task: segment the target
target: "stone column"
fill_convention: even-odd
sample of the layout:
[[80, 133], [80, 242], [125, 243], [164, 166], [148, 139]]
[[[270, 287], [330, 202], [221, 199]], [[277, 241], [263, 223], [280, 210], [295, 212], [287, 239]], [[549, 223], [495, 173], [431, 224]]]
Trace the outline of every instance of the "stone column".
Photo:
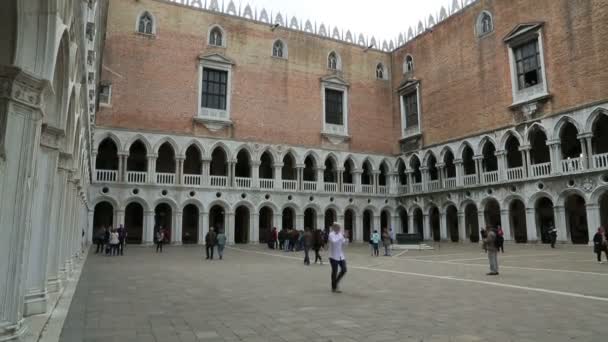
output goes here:
[[324, 175], [325, 167], [318, 167], [316, 168], [317, 176], [316, 174], [317, 187], [317, 191], [319, 191], [323, 192], [324, 190]]
[[276, 163], [273, 165], [274, 169], [274, 190], [278, 190], [282, 189], [282, 173], [283, 163]]
[[54, 187], [52, 205], [49, 218], [49, 230], [47, 266], [47, 286], [49, 292], [61, 292], [61, 279], [59, 271], [60, 267], [60, 249], [62, 238], [64, 234], [64, 227], [62, 226], [66, 203], [64, 201], [65, 193], [67, 190], [67, 181], [68, 177], [67, 170], [64, 166], [65, 160], [61, 153], [56, 170], [56, 175], [54, 179]]
[[477, 179], [478, 184], [482, 184], [483, 182], [483, 174], [482, 176], [483, 169], [482, 164], [483, 156], [474, 156], [474, 160], [475, 164]]
[[412, 193], [413, 191], [414, 178], [413, 174], [413, 170], [409, 169], [407, 171], [406, 169], [407, 183], [407, 191], [408, 193]]
[[363, 220], [362, 215], [355, 213], [355, 223], [354, 236], [355, 234], [353, 241], [359, 242], [363, 242]]
[[176, 158], [177, 164], [176, 175], [176, 179], [175, 184], [179, 185], [183, 185], [184, 183], [183, 175], [184, 177], [183, 167], [185, 158], [182, 156]]
[[[587, 148], [588, 159], [588, 163], [589, 169], [591, 169], [595, 168], [594, 161], [593, 163], [593, 158], [594, 152], [593, 154], [592, 137], [592, 133], [587, 133], [583, 135], [585, 136], [584, 137]], [[593, 235], [590, 235], [591, 239]]]
[[156, 184], [156, 161], [158, 156], [155, 154], [149, 154], [147, 155], [148, 161], [148, 183], [152, 184]]
[[149, 245], [153, 244], [154, 242], [154, 232], [155, 218], [154, 220], [155, 213], [152, 209], [151, 211], [145, 211], [144, 215], [145, 217], [144, 224], [145, 222], [145, 228], [143, 240], [144, 244]]
[[[94, 182], [97, 181], [96, 164], [96, 160], [98, 152], [97, 150], [93, 150], [91, 154], [92, 166], [91, 173], [92, 177], [91, 177]], [[120, 150], [119, 152], [119, 159], [120, 157]]]
[[[485, 213], [485, 211], [483, 210], [478, 209], [478, 228], [479, 230], [484, 229], [486, 228]], [[481, 242], [481, 238], [480, 236], [480, 240]]]
[[202, 164], [201, 185], [204, 186], [209, 186], [210, 184], [210, 159], [202, 159]]
[[[117, 177], [116, 182], [120, 183], [124, 181], [124, 175], [125, 163], [127, 155], [126, 152], [118, 152], [118, 159], [119, 163], [117, 173]], [[93, 164], [95, 163], [94, 161]]]
[[561, 173], [561, 159], [562, 161], [561, 152], [561, 143], [559, 139], [555, 140], [549, 140], [545, 143], [549, 146], [550, 150], [551, 166], [551, 170], [552, 174], [557, 174]]
[[253, 189], [257, 189], [260, 187], [259, 180], [260, 179], [259, 174], [259, 170], [261, 163], [261, 162], [257, 160], [253, 160], [251, 163], [251, 168], [252, 182], [251, 186]]
[[423, 166], [424, 167], [420, 167], [421, 174], [422, 178], [423, 191], [429, 191], [429, 183], [428, 185], [429, 179], [429, 170], [427, 167]]
[[595, 203], [586, 203], [586, 211], [588, 224], [587, 225], [589, 240], [589, 245], [593, 245], [593, 237], [597, 230], [597, 228], [601, 226], [601, 220], [600, 216], [599, 205]]
[[496, 158], [497, 156], [498, 166], [498, 175], [499, 181], [503, 181], [507, 180], [507, 170], [509, 167], [508, 163], [506, 159], [506, 151], [504, 150], [499, 150], [495, 151], [495, 153]]
[[[296, 227], [304, 227], [304, 215], [302, 214], [296, 214]], [[282, 221], [282, 215], [281, 218], [281, 229], [283, 228]], [[308, 227], [311, 228], [312, 230], [312, 227]]]
[[392, 172], [387, 175], [388, 183], [388, 193], [394, 195], [398, 193], [398, 175], [396, 172]]
[[252, 212], [250, 216], [250, 220], [251, 220], [249, 227], [250, 227], [249, 233], [250, 239], [249, 243], [259, 243], [259, 229], [260, 231], [259, 222], [259, 212]]
[[440, 212], [440, 239], [442, 240], [446, 240], [448, 239], [447, 228], [447, 216], [446, 211], [442, 210]]
[[427, 213], [423, 213], [423, 239], [426, 240], [430, 240], [431, 238], [431, 216]]
[[354, 185], [355, 183], [355, 192], [357, 193], [361, 193], [362, 191], [362, 187], [361, 176], [363, 171], [360, 169], [356, 169], [352, 170]]
[[374, 230], [377, 230], [380, 235], [382, 231], [381, 222], [381, 218], [380, 214], [376, 214], [375, 212], [372, 216], [372, 224], [371, 226], [370, 237]]
[[379, 170], [376, 170], [372, 171], [372, 177], [373, 193], [379, 193], [379, 185], [380, 187], [379, 180], [380, 172]]
[[527, 239], [528, 243], [535, 243], [539, 241], [539, 238], [537, 234], [537, 230], [536, 217], [535, 208], [526, 208], [526, 219], [527, 235]]
[[342, 167], [338, 167], [336, 172], [337, 178], [337, 192], [343, 192], [343, 182], [344, 168]]
[[463, 160], [461, 159], [456, 159], [454, 161], [456, 172], [456, 182], [458, 187], [462, 187], [464, 185], [463, 176], [464, 175]]
[[413, 234], [411, 233], [416, 233], [416, 228], [414, 225], [414, 212], [410, 212], [412, 213], [408, 213], [408, 232], [405, 233]]
[[457, 216], [458, 214], [458, 227], [459, 241], [462, 243], [466, 242], [469, 238], [466, 235], [466, 222], [465, 215], [463, 211], [458, 211]]
[[503, 228], [504, 236], [505, 241], [509, 241], [513, 240], [513, 236], [512, 232], [511, 223], [509, 212], [509, 209], [502, 209], [500, 210], [501, 218], [501, 227]]
[[204, 245], [205, 243], [205, 237], [207, 233], [209, 230], [209, 222], [208, 213], [206, 212], [201, 212], [199, 215], [198, 236], [198, 244], [200, 245]]
[[182, 243], [182, 231], [183, 217], [183, 213], [180, 211], [176, 211], [174, 215], [174, 228], [171, 236], [172, 238], [172, 244], [177, 245], [181, 245]]
[[[87, 221], [87, 243], [91, 244], [95, 233], [94, 230], [94, 212], [93, 208], [88, 210]], [[52, 226], [52, 223], [49, 225]]]
[[232, 244], [231, 245], [235, 243], [235, 238], [234, 240], [235, 234], [235, 214], [232, 212], [225, 212], [225, 226], [227, 227], [226, 231], [227, 235], [228, 244]]
[[533, 175], [531, 158], [530, 155], [531, 147], [530, 145], [526, 145], [519, 148], [522, 153], [522, 157], [524, 173], [524, 178], [527, 178]]
[[[325, 212], [317, 212], [316, 219], [317, 229], [319, 229], [323, 230], [326, 228], [324, 218], [325, 218], [324, 213]], [[300, 227], [295, 227], [298, 228]]]
[[236, 160], [230, 160], [232, 161], [228, 161], [228, 176], [227, 187], [235, 187], [236, 185], [235, 179], [236, 175], [235, 173], [235, 169], [237, 162]]
[[114, 221], [114, 226], [113, 224], [112, 228], [117, 228], [121, 225], [123, 225], [124, 227], [125, 221], [125, 211], [122, 209], [116, 209], [115, 212], [116, 217]]
[[444, 181], [446, 177], [445, 172], [445, 164], [443, 163], [437, 163], [436, 166], [438, 170], [438, 178], [440, 185], [441, 189], [445, 188], [445, 184]]

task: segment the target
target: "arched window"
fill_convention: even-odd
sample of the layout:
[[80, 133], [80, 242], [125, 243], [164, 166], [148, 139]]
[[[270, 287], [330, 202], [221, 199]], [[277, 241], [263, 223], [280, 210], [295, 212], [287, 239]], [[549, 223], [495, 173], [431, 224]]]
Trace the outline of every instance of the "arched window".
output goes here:
[[335, 52], [331, 52], [328, 56], [328, 60], [327, 63], [328, 69], [334, 70], [338, 70], [339, 68], [339, 61], [336, 53]]
[[478, 36], [482, 36], [489, 33], [493, 31], [493, 21], [492, 17], [490, 13], [486, 11], [484, 11], [478, 16], [477, 23], [477, 32]]
[[212, 28], [209, 34], [209, 45], [218, 46], [223, 46], [223, 33], [220, 27], [215, 27], [213, 28]]
[[376, 78], [379, 79], [384, 79], [385, 74], [384, 69], [384, 67], [382, 63], [378, 63], [377, 67], [376, 68]]
[[284, 43], [280, 40], [278, 40], [274, 42], [273, 47], [273, 51], [272, 53], [273, 57], [286, 58], [286, 54], [285, 47]]
[[146, 11], [141, 14], [138, 20], [138, 31], [139, 33], [150, 34], [154, 34], [154, 21], [152, 15], [148, 12]]
[[404, 62], [404, 73], [409, 73], [413, 72], [414, 68], [413, 58], [411, 55], [407, 55]]

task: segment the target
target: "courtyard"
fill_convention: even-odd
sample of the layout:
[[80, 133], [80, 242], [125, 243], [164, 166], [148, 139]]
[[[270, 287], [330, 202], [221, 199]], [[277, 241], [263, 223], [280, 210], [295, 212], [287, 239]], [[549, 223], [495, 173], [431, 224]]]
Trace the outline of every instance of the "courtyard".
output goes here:
[[224, 260], [205, 261], [201, 246], [167, 246], [164, 253], [157, 255], [151, 247], [128, 246], [123, 257], [106, 257], [89, 252], [61, 333], [61, 341], [323, 341], [595, 341], [606, 337], [608, 315], [608, 264], [598, 264], [590, 247], [563, 245], [551, 250], [547, 245], [507, 245], [505, 254], [499, 256], [500, 276], [487, 277], [487, 258], [476, 244], [435, 244], [433, 251], [395, 251], [393, 257], [370, 257], [368, 245], [352, 244], [347, 247], [348, 272], [343, 281], [341, 295], [329, 291], [329, 264], [302, 266], [302, 253], [286, 253], [267, 249], [264, 245], [237, 245], [226, 250]]

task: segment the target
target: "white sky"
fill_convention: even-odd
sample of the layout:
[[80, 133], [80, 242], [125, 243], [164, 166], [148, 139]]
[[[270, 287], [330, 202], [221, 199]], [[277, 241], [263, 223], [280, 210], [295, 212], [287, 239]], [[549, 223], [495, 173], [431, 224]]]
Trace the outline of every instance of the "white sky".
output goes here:
[[377, 40], [391, 39], [395, 40], [400, 32], [405, 33], [411, 25], [415, 32], [419, 21], [429, 17], [429, 13], [434, 15], [436, 22], [441, 6], [445, 6], [446, 11], [453, 0], [307, 0], [235, 0], [235, 5], [241, 3], [243, 9], [248, 2], [254, 10], [257, 6], [258, 13], [264, 8], [275, 16], [277, 11], [281, 12], [287, 25], [293, 16], [304, 22], [308, 19], [313, 23], [329, 25], [333, 28], [337, 27], [345, 32], [350, 29], [355, 34], [362, 33], [366, 36], [376, 36]]

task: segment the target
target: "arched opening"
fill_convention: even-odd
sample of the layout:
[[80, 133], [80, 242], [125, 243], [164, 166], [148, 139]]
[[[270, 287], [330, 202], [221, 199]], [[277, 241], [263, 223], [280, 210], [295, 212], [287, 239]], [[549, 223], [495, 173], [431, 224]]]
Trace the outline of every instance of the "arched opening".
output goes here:
[[116, 145], [112, 139], [106, 138], [99, 145], [97, 154], [96, 159], [96, 170], [118, 170], [118, 151]]
[[98, 234], [107, 228], [111, 229], [114, 228], [113, 221], [114, 209], [111, 203], [104, 201], [99, 203], [95, 206], [94, 210], [93, 227], [94, 235]]
[[567, 121], [561, 129], [560, 136], [562, 156], [563, 159], [570, 159], [579, 158], [582, 154], [582, 149], [581, 144], [578, 139], [578, 131], [576, 127], [571, 123]]
[[[283, 209], [282, 214], [282, 228], [285, 229], [293, 229], [295, 226], [295, 212], [293, 208], [287, 207]], [[313, 229], [316, 229], [316, 226], [306, 225], [306, 221], [305, 223], [305, 227]], [[312, 220], [313, 224], [316, 220]]]
[[407, 185], [408, 183], [407, 179], [406, 166], [404, 161], [400, 159], [399, 158], [397, 169], [399, 181], [400, 185]]
[[159, 147], [158, 153], [158, 157], [156, 161], [156, 173], [175, 173], [176, 168], [175, 157], [175, 153], [173, 148], [170, 143], [166, 142]]
[[498, 167], [497, 158], [495, 154], [496, 150], [494, 144], [488, 141], [484, 145], [482, 152], [483, 157], [482, 161], [483, 171], [486, 172], [490, 172], [497, 171]]
[[347, 209], [344, 214], [344, 229], [347, 233], [348, 231], [349, 241], [352, 242], [354, 238], [355, 226], [355, 214], [353, 210], [351, 209]]
[[144, 211], [143, 206], [136, 202], [132, 202], [126, 206], [125, 211], [125, 228], [127, 233], [127, 237], [126, 241], [130, 244], [139, 244], [143, 242], [144, 220]]
[[171, 241], [173, 222], [172, 209], [170, 205], [166, 203], [161, 203], [156, 206], [154, 220], [155, 218], [154, 232], [156, 237], [156, 232], [163, 228], [166, 241]]
[[303, 177], [304, 181], [312, 182], [316, 181], [316, 162], [314, 158], [310, 155], [305, 158], [305, 164], [303, 172]]
[[459, 242], [459, 236], [458, 217], [457, 208], [453, 205], [451, 205], [446, 208], [446, 217], [447, 231], [449, 238], [452, 242]]
[[438, 180], [439, 175], [438, 174], [438, 169], [436, 165], [437, 163], [435, 156], [431, 153], [428, 157], [427, 162], [428, 173], [429, 175], [430, 181], [434, 181]]
[[330, 226], [331, 227], [333, 223], [337, 222], [337, 218], [335, 210], [330, 208], [325, 211], [324, 218], [325, 226], [324, 228], [326, 233], [329, 234], [330, 230]]
[[338, 70], [339, 67], [338, 58], [335, 52], [332, 51], [328, 56], [328, 60], [327, 65], [328, 69], [333, 70]]
[[408, 224], [409, 224], [407, 211], [402, 207], [397, 208], [397, 213], [399, 217], [400, 222], [400, 226], [398, 228], [396, 227], [392, 229], [394, 229], [397, 234], [397, 232], [404, 233], [409, 233], [409, 229]]
[[566, 224], [572, 243], [577, 244], [587, 244], [589, 240], [586, 213], [586, 203], [584, 198], [577, 194], [569, 195], [565, 201]]
[[414, 234], [415, 233], [419, 234], [420, 239], [424, 239], [423, 226], [423, 220], [424, 220], [422, 211], [420, 208], [416, 208], [413, 213]]
[[390, 226], [390, 212], [386, 211], [388, 210], [383, 210], [382, 212], [381, 210], [380, 221], [380, 229], [379, 233], [380, 233], [385, 229], [388, 231], [389, 228], [393, 228], [391, 227]]
[[313, 230], [317, 230], [317, 217], [316, 210], [312, 208], [307, 208], [304, 213], [304, 224], [305, 228], [309, 228]]
[[273, 227], [273, 211], [270, 207], [264, 206], [266, 207], [261, 208], [259, 212], [259, 230], [258, 234], [260, 243], [264, 243], [268, 242], [271, 236], [271, 232]]
[[344, 164], [343, 179], [343, 184], [349, 184], [351, 189], [347, 189], [346, 185], [344, 191], [347, 192], [354, 192], [353, 184], [354, 182], [353, 172], [354, 168], [354, 164], [352, 160], [351, 159], [347, 159]]
[[372, 181], [373, 177], [371, 164], [366, 160], [363, 164], [363, 171], [361, 177], [361, 183], [364, 185], [369, 185], [373, 184]]
[[283, 180], [295, 180], [297, 179], [296, 168], [295, 158], [293, 157], [291, 153], [287, 153], [283, 158], [282, 177]]
[[509, 207], [509, 211], [510, 223], [514, 238], [516, 243], [526, 243], [527, 241], [526, 211], [525, 206], [521, 200], [515, 199], [511, 201]]
[[537, 230], [537, 236], [540, 236], [542, 243], [546, 244], [551, 243], [551, 238], [549, 232], [554, 226], [555, 219], [554, 218], [554, 208], [553, 203], [548, 197], [543, 197], [536, 201], [535, 207], [535, 211]]
[[445, 152], [444, 159], [443, 158], [445, 177], [447, 179], [455, 179], [456, 175], [456, 167], [454, 163], [454, 157], [453, 153], [449, 150]]
[[250, 160], [251, 160], [249, 153], [246, 149], [243, 149], [238, 152], [237, 157], [237, 162], [235, 166], [235, 176], [238, 178], [251, 178], [251, 164]]
[[325, 183], [337, 183], [337, 166], [336, 162], [332, 157], [328, 157], [325, 161], [324, 180]]
[[440, 226], [440, 215], [439, 211], [437, 207], [433, 206], [429, 211], [429, 215], [431, 228], [431, 236], [434, 241], [440, 241], [441, 239]]
[[384, 79], [384, 67], [382, 63], [378, 63], [376, 69], [376, 78], [379, 79]]
[[129, 151], [129, 155], [127, 159], [127, 171], [140, 172], [147, 172], [147, 163], [148, 165], [147, 156], [147, 150], [145, 145], [139, 140], [137, 140], [130, 146]]
[[222, 147], [218, 147], [213, 150], [212, 154], [212, 158], [210, 164], [210, 175], [213, 176], [224, 176], [224, 177], [228, 175], [227, 162], [227, 157], [226, 153]]
[[388, 167], [384, 161], [380, 166], [380, 173], [378, 176], [378, 185], [384, 187], [388, 185], [387, 183]]
[[[412, 173], [412, 182], [416, 185], [420, 185], [421, 187], [422, 180], [422, 176], [420, 168], [421, 164], [420, 161], [417, 156], [413, 156], [410, 162], [410, 168], [413, 172]], [[420, 191], [422, 189], [420, 188], [416, 190]]]
[[215, 205], [210, 209], [209, 216], [209, 228], [214, 230], [216, 233], [221, 231], [225, 233], [225, 212], [224, 208], [220, 205]]
[[468, 144], [464, 149], [462, 154], [463, 166], [465, 176], [468, 175], [472, 175], [476, 174], [476, 170], [474, 158], [474, 154], [472, 149]]
[[550, 153], [549, 148], [546, 143], [547, 139], [546, 134], [541, 130], [535, 126], [530, 132], [529, 137], [531, 147], [530, 154], [530, 161], [532, 165], [544, 163], [550, 163]]
[[283, 58], [284, 56], [284, 45], [282, 41], [280, 40], [278, 40], [274, 42], [273, 47], [273, 56], [276, 57]]
[[[265, 151], [262, 155], [260, 159], [259, 174], [259, 178], [262, 179], [273, 179], [274, 177], [273, 167], [274, 161], [272, 156], [270, 152], [269, 151]], [[262, 187], [265, 188], [263, 185], [263, 181], [262, 183]], [[285, 168], [285, 165], [282, 167]]]
[[519, 150], [520, 146], [519, 142], [514, 136], [510, 136], [507, 140], [505, 147], [506, 152], [507, 166], [509, 168], [517, 168], [523, 166], [522, 154]]
[[404, 63], [404, 73], [409, 73], [413, 72], [414, 69], [414, 65], [413, 58], [411, 55], [407, 55], [405, 58]]
[[593, 154], [601, 154], [608, 153], [608, 116], [602, 113], [595, 121], [593, 125], [592, 134], [593, 132], [592, 141]]
[[138, 31], [139, 33], [148, 34], [152, 34], [154, 33], [153, 28], [153, 19], [152, 15], [148, 12], [146, 11], [139, 17], [138, 24]]
[[209, 43], [210, 45], [219, 46], [223, 46], [223, 34], [222, 30], [218, 27], [215, 27], [211, 29], [209, 37]]
[[249, 208], [245, 206], [239, 206], [235, 212], [235, 233], [234, 240], [236, 244], [245, 244], [249, 242], [249, 233], [250, 213]]
[[198, 241], [199, 214], [199, 210], [197, 206], [193, 204], [188, 204], [183, 208], [182, 219], [182, 243], [187, 244], [196, 244]]
[[470, 241], [475, 243], [479, 242], [480, 236], [480, 232], [478, 218], [478, 211], [476, 205], [472, 203], [468, 203], [465, 208], [465, 232]]
[[600, 215], [600, 225], [604, 227], [608, 227], [608, 191], [602, 194], [599, 199]]
[[202, 175], [202, 158], [201, 153], [196, 145], [192, 145], [187, 148], [185, 155], [185, 158], [183, 166], [183, 173], [189, 175]]
[[363, 241], [368, 242], [370, 241], [372, 230], [373, 232], [373, 212], [370, 210], [365, 210], [363, 214]]
[[485, 205], [484, 214], [485, 219], [486, 227], [492, 227], [497, 228], [495, 227], [501, 226], [501, 219], [500, 206], [498, 202], [494, 199], [489, 199]]

